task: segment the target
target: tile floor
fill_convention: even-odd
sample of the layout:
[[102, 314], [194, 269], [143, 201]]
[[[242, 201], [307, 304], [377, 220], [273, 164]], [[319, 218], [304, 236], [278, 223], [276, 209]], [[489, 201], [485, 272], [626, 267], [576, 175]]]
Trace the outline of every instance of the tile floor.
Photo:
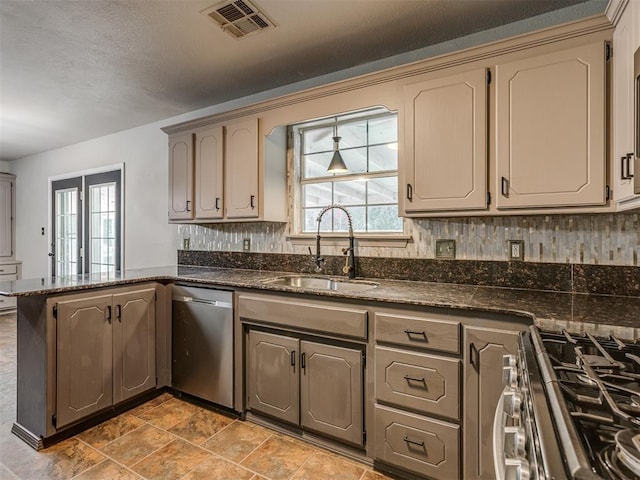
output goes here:
[[254, 424], [230, 418], [183, 401], [166, 393], [138, 407], [71, 438], [39, 452], [34, 451], [10, 432], [15, 417], [16, 379], [16, 315], [1, 315], [0, 320], [0, 479], [21, 479], [25, 480], [66, 479], [88, 480], [92, 479], [235, 480], [382, 480], [389, 478], [372, 471], [366, 466], [314, 447]]

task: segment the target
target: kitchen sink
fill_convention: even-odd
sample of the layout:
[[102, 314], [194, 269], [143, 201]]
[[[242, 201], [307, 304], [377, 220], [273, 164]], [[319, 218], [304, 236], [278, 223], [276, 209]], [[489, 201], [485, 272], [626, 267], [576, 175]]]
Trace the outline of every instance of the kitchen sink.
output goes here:
[[379, 285], [374, 282], [317, 276], [301, 275], [289, 275], [263, 281], [266, 284], [319, 290], [338, 291], [361, 291], [375, 288]]

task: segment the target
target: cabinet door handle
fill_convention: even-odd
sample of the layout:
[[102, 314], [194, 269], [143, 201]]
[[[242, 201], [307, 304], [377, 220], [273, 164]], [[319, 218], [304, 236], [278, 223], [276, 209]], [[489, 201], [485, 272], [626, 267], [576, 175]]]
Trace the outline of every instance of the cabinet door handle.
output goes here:
[[216, 210], [220, 210], [219, 201], [220, 203], [220, 198], [218, 197], [216, 197], [215, 204], [215, 208]]
[[424, 447], [425, 445], [424, 441], [415, 441], [408, 438], [410, 437], [404, 436], [403, 439], [406, 443], [414, 445], [421, 447]]
[[626, 160], [626, 171], [627, 179], [630, 179], [634, 177], [634, 175], [631, 171], [631, 159], [632, 161], [634, 155], [633, 152], [632, 153], [628, 153], [625, 158]]
[[295, 350], [291, 352], [290, 359], [290, 365], [293, 367], [295, 367], [296, 359], [295, 361], [296, 354]]
[[423, 377], [413, 377], [408, 375], [404, 375], [404, 379], [408, 381], [411, 381], [425, 383], [425, 378]]
[[191, 210], [190, 206], [191, 202], [192, 201], [188, 200], [186, 202], [186, 211], [188, 212], [192, 211]]
[[255, 199], [255, 195], [251, 195], [250, 198], [250, 205], [251, 209], [254, 209], [255, 207], [255, 202], [254, 204]]
[[501, 194], [506, 197], [508, 197], [509, 193], [509, 183], [508, 179], [503, 176], [501, 178]]
[[411, 184], [407, 183], [407, 190], [406, 192], [407, 198], [411, 203], [412, 201], [412, 191], [413, 189]]
[[470, 343], [469, 355], [469, 359], [470, 363], [474, 368], [477, 371], [479, 371], [479, 353], [474, 343]]
[[111, 323], [112, 317], [112, 308], [109, 304], [106, 309], [107, 313], [107, 319], [109, 323]]
[[121, 316], [122, 310], [121, 305], [117, 304], [119, 305], [116, 305], [116, 317], [119, 322], [123, 321], [122, 320]]
[[301, 365], [300, 365], [302, 369], [305, 369], [306, 367], [306, 353], [302, 353], [301, 356]]

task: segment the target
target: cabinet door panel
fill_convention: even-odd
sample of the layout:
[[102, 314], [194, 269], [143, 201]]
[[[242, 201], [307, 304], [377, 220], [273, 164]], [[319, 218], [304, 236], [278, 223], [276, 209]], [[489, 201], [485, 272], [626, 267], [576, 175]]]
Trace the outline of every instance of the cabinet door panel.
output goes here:
[[299, 424], [299, 383], [298, 368], [299, 340], [289, 337], [259, 332], [251, 330], [249, 334], [249, 364], [248, 405], [249, 409], [258, 411], [285, 421], [295, 424]]
[[152, 388], [156, 385], [155, 363], [155, 288], [148, 289], [113, 295], [114, 315], [113, 331], [114, 371], [114, 403], [120, 402]]
[[168, 212], [170, 220], [177, 219], [189, 219], [193, 218], [193, 137], [191, 133], [185, 135], [171, 136], [169, 139], [169, 201]]
[[301, 362], [301, 426], [359, 445], [363, 445], [363, 398], [362, 351], [304, 341], [301, 341], [301, 351], [304, 358]]
[[57, 303], [57, 360], [56, 364], [57, 382], [57, 405], [56, 412], [58, 429], [112, 404], [112, 329], [111, 294], [76, 300], [65, 300]]
[[250, 119], [231, 124], [226, 127], [226, 184], [225, 188], [226, 200], [226, 218], [247, 218], [258, 217], [259, 213], [258, 202], [258, 172], [259, 168], [258, 153], [258, 119]]
[[[493, 442], [493, 422], [496, 406], [503, 390], [501, 365], [503, 355], [517, 353], [518, 332], [477, 327], [465, 327], [465, 344], [467, 348], [467, 360], [465, 366], [465, 412], [463, 428], [465, 435], [465, 471], [468, 478], [487, 480], [495, 480]], [[473, 350], [473, 359], [470, 353]]]
[[606, 162], [605, 139], [605, 69], [604, 44], [598, 43], [496, 66], [497, 172], [496, 186], [497, 208], [524, 208], [564, 206], [596, 205], [605, 203], [605, 176]]
[[13, 252], [13, 181], [6, 178], [0, 178], [0, 257], [13, 257]]
[[405, 203], [405, 211], [478, 209], [486, 208], [487, 174], [487, 110], [486, 99], [487, 85], [485, 68], [449, 77], [429, 80], [406, 86], [404, 90], [405, 104], [405, 121], [406, 177], [413, 190], [411, 196]]
[[223, 133], [223, 126], [196, 132], [195, 163], [195, 218], [200, 219], [213, 219], [222, 218], [224, 210], [223, 193], [223, 144], [224, 140]]

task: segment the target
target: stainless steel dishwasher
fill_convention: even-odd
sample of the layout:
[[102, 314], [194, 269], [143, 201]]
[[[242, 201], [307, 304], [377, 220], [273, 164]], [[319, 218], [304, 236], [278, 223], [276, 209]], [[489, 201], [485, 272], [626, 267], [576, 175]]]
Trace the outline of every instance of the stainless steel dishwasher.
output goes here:
[[188, 286], [174, 285], [172, 296], [172, 387], [180, 391], [226, 407], [233, 408], [233, 292]]

